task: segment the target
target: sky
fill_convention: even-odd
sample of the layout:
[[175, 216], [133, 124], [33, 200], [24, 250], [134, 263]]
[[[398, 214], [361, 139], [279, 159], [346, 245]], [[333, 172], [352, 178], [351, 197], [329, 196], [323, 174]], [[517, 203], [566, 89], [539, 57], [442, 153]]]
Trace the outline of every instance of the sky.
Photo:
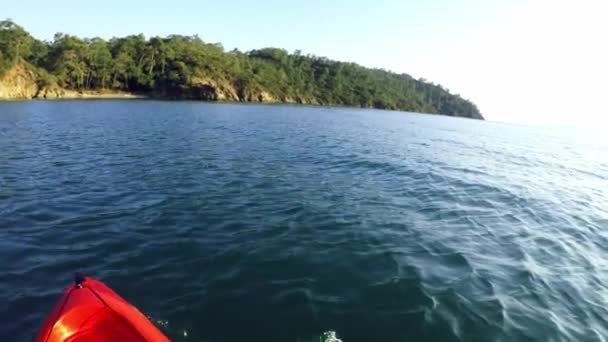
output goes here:
[[608, 128], [608, 109], [603, 98], [608, 98], [608, 45], [606, 37], [608, 33], [608, 0], [421, 0], [417, 1], [399, 0], [214, 0], [161, 1], [157, 0], [107, 0], [88, 3], [74, 0], [2, 0], [10, 4], [2, 6], [0, 17], [11, 18], [39, 39], [52, 40], [54, 33], [61, 32], [86, 37], [99, 36], [105, 38], [142, 33], [148, 36], [176, 34], [197, 34], [207, 42], [221, 42], [226, 49], [238, 48], [243, 51], [270, 46], [284, 48], [292, 52], [297, 49], [320, 56], [408, 74], [440, 84], [477, 104], [484, 116], [489, 120], [521, 124], [564, 127], [576, 126]]

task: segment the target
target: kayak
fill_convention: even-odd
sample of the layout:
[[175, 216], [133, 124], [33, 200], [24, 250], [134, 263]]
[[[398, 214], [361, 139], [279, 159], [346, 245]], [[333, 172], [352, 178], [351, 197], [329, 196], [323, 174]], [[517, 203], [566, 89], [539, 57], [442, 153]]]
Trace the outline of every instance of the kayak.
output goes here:
[[76, 276], [75, 282], [65, 290], [63, 295], [51, 313], [46, 319], [36, 337], [36, 342], [83, 342], [128, 341], [170, 341], [167, 337], [137, 309], [100, 281], [88, 277]]

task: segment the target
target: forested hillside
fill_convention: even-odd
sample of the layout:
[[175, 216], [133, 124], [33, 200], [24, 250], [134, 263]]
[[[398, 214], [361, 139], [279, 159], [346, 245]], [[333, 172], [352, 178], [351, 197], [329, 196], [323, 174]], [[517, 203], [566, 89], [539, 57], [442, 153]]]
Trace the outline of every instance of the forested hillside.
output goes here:
[[305, 103], [309, 104], [338, 105], [444, 114], [482, 119], [480, 112], [474, 104], [440, 86], [402, 74], [362, 67], [356, 64], [333, 61], [326, 58], [302, 54], [299, 50], [292, 53], [276, 48], [268, 48], [246, 52], [236, 50], [225, 51], [221, 44], [207, 43], [197, 36], [172, 35], [167, 37], [154, 37], [147, 39], [141, 34], [107, 40], [99, 38], [85, 39], [58, 32], [51, 42], [37, 40], [21, 27], [9, 20], [0, 21], [0, 76], [20, 64], [34, 69], [39, 87], [49, 86], [78, 91], [95, 90], [112, 90], [144, 94], [150, 96], [185, 99]]

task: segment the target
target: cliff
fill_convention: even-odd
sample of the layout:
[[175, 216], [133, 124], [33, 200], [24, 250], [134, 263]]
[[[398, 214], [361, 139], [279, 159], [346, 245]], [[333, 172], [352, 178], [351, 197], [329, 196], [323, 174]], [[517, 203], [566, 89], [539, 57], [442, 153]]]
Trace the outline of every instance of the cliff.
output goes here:
[[66, 89], [58, 85], [54, 78], [45, 71], [33, 66], [26, 62], [21, 61], [12, 67], [0, 77], [0, 100], [58, 99], [117, 98], [141, 98], [145, 97], [213, 101], [250, 102], [269, 103], [282, 103], [317, 104], [316, 101], [299, 97], [295, 99], [285, 96], [278, 98], [266, 91], [251, 87], [238, 87], [226, 80], [214, 80], [207, 77], [196, 76], [192, 78], [189, 86], [183, 86], [164, 91], [153, 91], [137, 94], [122, 91], [110, 90], [76, 90]]
[[0, 78], [0, 100], [17, 100], [40, 99], [52, 99], [107, 98], [138, 98], [143, 96], [126, 92], [110, 90], [87, 90], [81, 91], [66, 89], [58, 85], [53, 76], [42, 70], [26, 62], [20, 61], [4, 73]]
[[0, 80], [0, 99], [30, 99], [38, 97], [39, 95], [52, 96], [54, 93], [44, 85], [41, 81], [43, 78], [38, 70], [24, 63], [18, 63], [3, 74]]
[[164, 92], [153, 92], [148, 95], [152, 97], [214, 101], [247, 102], [270, 103], [287, 103], [310, 104], [318, 104], [315, 100], [298, 96], [295, 99], [287, 95], [277, 96], [268, 91], [256, 86], [244, 85], [221, 78], [213, 79], [207, 76], [193, 76], [187, 85], [177, 87]]

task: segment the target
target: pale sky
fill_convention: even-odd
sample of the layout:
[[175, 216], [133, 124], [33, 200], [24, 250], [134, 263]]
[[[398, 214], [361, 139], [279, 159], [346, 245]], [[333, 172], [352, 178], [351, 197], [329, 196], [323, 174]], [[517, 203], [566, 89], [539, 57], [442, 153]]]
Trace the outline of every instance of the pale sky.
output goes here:
[[0, 17], [12, 18], [38, 38], [50, 40], [56, 31], [89, 37], [100, 36], [105, 38], [141, 33], [147, 36], [173, 34], [198, 34], [208, 42], [222, 42], [227, 49], [236, 47], [244, 51], [269, 46], [285, 48], [290, 51], [300, 48], [303, 52], [406, 73], [438, 83], [476, 103], [488, 120], [550, 126], [571, 126], [608, 127], [608, 110], [604, 104], [608, 74], [608, 0], [494, 0], [428, 0], [424, 1], [388, 0], [257, 0], [185, 0], [181, 1], [151, 0], [108, 0], [91, 3], [73, 0], [29, 0], [15, 1], [5, 0]]

